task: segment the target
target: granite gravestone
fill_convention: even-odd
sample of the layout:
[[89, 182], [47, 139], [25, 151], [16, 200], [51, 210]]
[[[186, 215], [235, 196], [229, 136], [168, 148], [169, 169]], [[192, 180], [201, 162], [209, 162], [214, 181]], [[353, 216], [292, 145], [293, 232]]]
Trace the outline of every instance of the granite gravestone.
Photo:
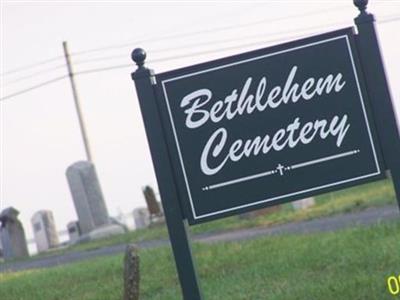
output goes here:
[[78, 216], [80, 229], [82, 234], [88, 233], [99, 227], [110, 224], [110, 220], [96, 172], [94, 165], [90, 162], [86, 161], [79, 161], [68, 167], [66, 173], [75, 208]]
[[1, 240], [1, 237], [0, 240], [0, 262], [2, 260], [3, 256], [3, 248]]
[[139, 207], [141, 208], [135, 208], [133, 211], [133, 215], [135, 224], [135, 228], [138, 229], [145, 228], [149, 226], [150, 224], [150, 217], [148, 209], [143, 207]]
[[153, 215], [157, 216], [161, 214], [161, 212], [159, 204], [156, 199], [156, 197], [153, 189], [149, 186], [145, 186], [145, 187], [143, 190], [143, 192], [147, 205], [150, 216], [154, 216]]
[[268, 207], [252, 211], [239, 214], [239, 218], [242, 219], [251, 219], [275, 213], [281, 209], [281, 205], [274, 205], [276, 206]]
[[292, 205], [295, 210], [301, 210], [306, 209], [315, 205], [315, 201], [314, 197], [310, 197], [303, 199], [292, 202]]
[[52, 212], [48, 210], [42, 210], [35, 213], [31, 219], [32, 227], [33, 225], [34, 236], [38, 252], [42, 252], [48, 250], [48, 249], [58, 247], [59, 241]]
[[1, 241], [3, 249], [3, 256], [5, 260], [8, 260], [16, 258], [24, 257], [29, 255], [24, 230], [21, 222], [17, 218], [19, 211], [12, 207], [10, 207], [3, 210], [0, 214], [0, 220], [1, 224], [0, 233]]
[[81, 234], [78, 221], [72, 221], [67, 224], [67, 229], [70, 243], [75, 243], [79, 238]]

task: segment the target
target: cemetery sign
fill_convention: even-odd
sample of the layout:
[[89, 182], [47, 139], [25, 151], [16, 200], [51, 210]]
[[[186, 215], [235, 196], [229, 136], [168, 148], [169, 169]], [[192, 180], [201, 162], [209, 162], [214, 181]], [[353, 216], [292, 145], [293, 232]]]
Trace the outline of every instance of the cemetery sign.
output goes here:
[[368, 0], [352, 0], [361, 12], [355, 19], [357, 33], [351, 27], [271, 47], [159, 74], [144, 66], [146, 54], [140, 47], [132, 51], [132, 57], [138, 67], [132, 75], [135, 85], [159, 188], [164, 212], [184, 299], [203, 299], [187, 232], [187, 225], [235, 214], [383, 178], [390, 171], [397, 199], [400, 205], [400, 142], [398, 128], [374, 25], [374, 16], [366, 11]]
[[172, 133], [170, 144], [172, 151], [178, 159], [177, 178], [183, 178], [182, 184], [178, 184], [184, 204], [186, 215], [192, 223], [279, 202], [294, 200], [333, 189], [360, 183], [381, 175], [379, 148], [376, 142], [374, 126], [369, 115], [369, 104], [354, 44], [353, 28], [349, 28], [208, 63], [156, 75], [160, 106], [165, 107], [168, 120], [164, 126]]

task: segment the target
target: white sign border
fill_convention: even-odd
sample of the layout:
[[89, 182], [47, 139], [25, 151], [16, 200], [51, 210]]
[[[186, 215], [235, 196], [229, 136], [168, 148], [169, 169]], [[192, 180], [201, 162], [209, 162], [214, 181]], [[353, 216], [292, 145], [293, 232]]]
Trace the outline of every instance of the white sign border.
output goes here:
[[[339, 36], [295, 47], [239, 61], [199, 71], [163, 80], [161, 82], [170, 120], [171, 122], [175, 141], [183, 174], [192, 212], [193, 218], [196, 220], [243, 208], [257, 205], [279, 199], [309, 192], [337, 185], [370, 177], [381, 174], [381, 172], [377, 157], [375, 147], [372, 138], [371, 129], [370, 129], [363, 98], [351, 48], [347, 34]], [[195, 209], [192, 198], [184, 164], [174, 121], [172, 116], [165, 84], [169, 82], [178, 80], [184, 78], [191, 77], [196, 75], [245, 63], [256, 60], [278, 55], [284, 53], [293, 51], [340, 39], [345, 39], [352, 66], [354, 78], [355, 78], [359, 95], [359, 99], [361, 104], [368, 133], [377, 171], [376, 172], [324, 185], [270, 198], [246, 204], [201, 215], [197, 215]]]

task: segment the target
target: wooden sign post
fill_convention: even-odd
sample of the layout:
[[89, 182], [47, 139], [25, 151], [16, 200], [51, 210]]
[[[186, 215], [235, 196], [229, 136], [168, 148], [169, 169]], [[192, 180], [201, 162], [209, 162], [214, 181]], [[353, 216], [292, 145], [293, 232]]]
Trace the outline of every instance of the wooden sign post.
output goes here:
[[142, 49], [135, 49], [131, 56], [139, 68], [131, 75], [135, 83], [152, 157], [184, 299], [202, 299], [186, 226], [340, 189], [384, 178], [387, 170], [391, 171], [398, 201], [400, 197], [400, 145], [399, 134], [374, 27], [374, 17], [366, 12], [367, 1], [354, 1], [361, 13], [356, 19], [358, 34], [351, 27], [287, 43], [159, 74], [155, 74], [144, 66], [146, 55]]

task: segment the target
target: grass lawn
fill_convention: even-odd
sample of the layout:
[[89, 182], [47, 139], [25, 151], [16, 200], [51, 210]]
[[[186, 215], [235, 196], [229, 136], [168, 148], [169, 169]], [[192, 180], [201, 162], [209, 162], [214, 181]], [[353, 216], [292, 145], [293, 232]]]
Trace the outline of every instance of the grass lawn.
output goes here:
[[[270, 214], [249, 219], [243, 219], [236, 216], [226, 218], [190, 227], [192, 234], [254, 227], [274, 225], [289, 222], [305, 220], [364, 209], [368, 207], [377, 206], [396, 203], [393, 187], [390, 180], [384, 180], [351, 188], [333, 193], [329, 193], [316, 197], [316, 205], [306, 210], [299, 211], [295, 211], [290, 203], [282, 205], [282, 209]], [[87, 250], [99, 248], [106, 246], [162, 238], [167, 238], [167, 231], [165, 226], [162, 226], [153, 228], [137, 230], [129, 233], [87, 243], [76, 245], [60, 251], [70, 251]]]
[[[400, 222], [393, 222], [362, 228], [348, 229], [330, 233], [273, 236], [244, 242], [233, 242], [208, 245], [194, 244], [194, 250], [205, 299], [267, 299], [281, 300], [302, 299], [339, 299], [343, 300], [366, 299], [399, 299], [389, 294], [386, 282], [389, 275], [400, 276]], [[90, 300], [105, 300], [122, 299], [122, 254], [48, 269], [0, 274], [0, 299], [5, 300]], [[164, 247], [156, 249], [144, 250], [140, 251], [141, 277], [141, 299], [181, 299], [177, 277], [170, 248]]]
[[[282, 205], [280, 210], [273, 213], [255, 218], [245, 219], [234, 216], [198, 225], [192, 226], [190, 229], [193, 234], [237, 229], [254, 227], [267, 226], [296, 221], [306, 220], [321, 217], [347, 212], [361, 210], [370, 207], [396, 203], [394, 192], [391, 180], [382, 180], [377, 182], [362, 185], [332, 193], [329, 193], [315, 197], [316, 201], [316, 205], [306, 210], [299, 211], [295, 211], [290, 203]], [[66, 252], [91, 250], [108, 246], [155, 239], [168, 238], [167, 230], [165, 226], [159, 226], [157, 227], [137, 230], [124, 234], [72, 246], [62, 249], [36, 255], [30, 258], [26, 258], [27, 260], [42, 256], [59, 255]]]

